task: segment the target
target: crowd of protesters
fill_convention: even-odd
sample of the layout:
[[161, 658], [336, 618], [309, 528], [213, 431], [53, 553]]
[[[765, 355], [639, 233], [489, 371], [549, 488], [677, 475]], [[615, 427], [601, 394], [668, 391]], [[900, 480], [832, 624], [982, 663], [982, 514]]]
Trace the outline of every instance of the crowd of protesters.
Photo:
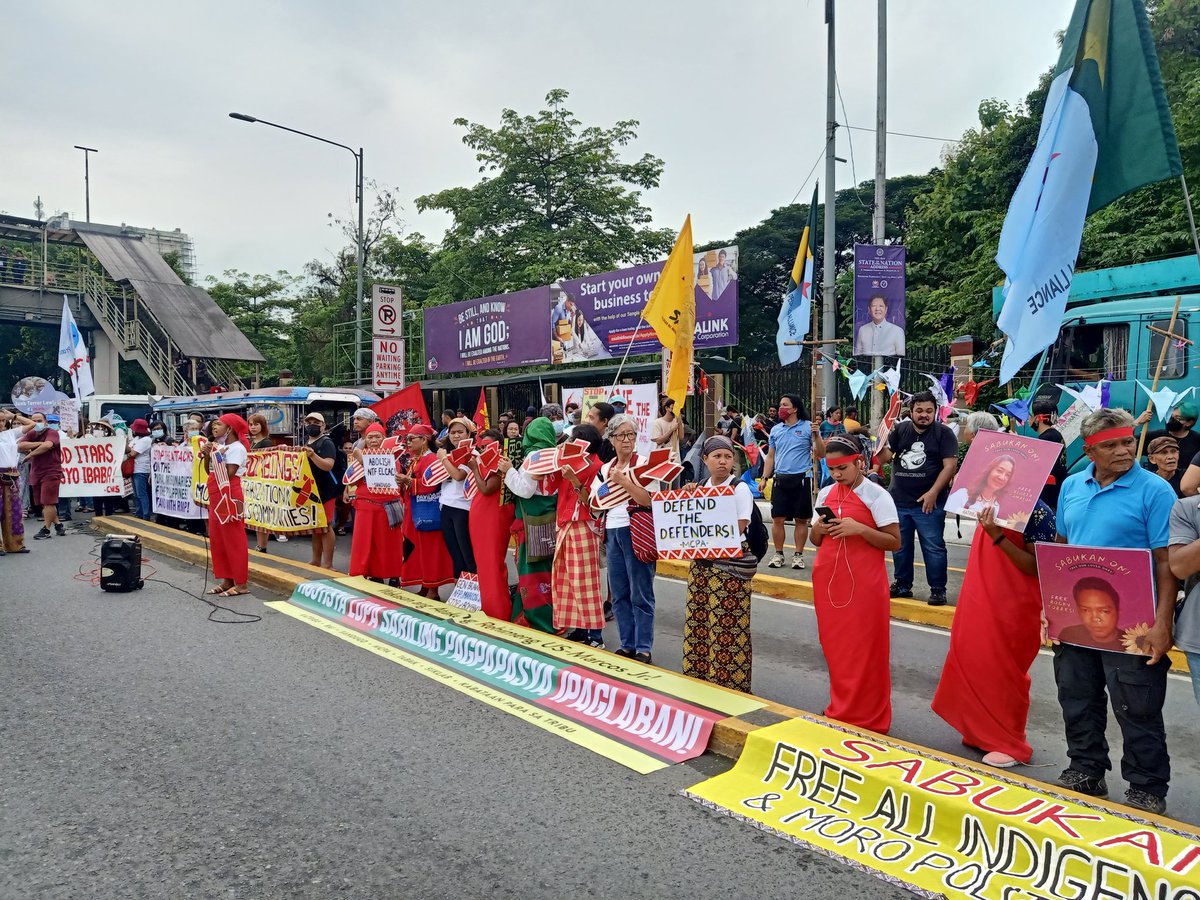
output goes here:
[[[814, 416], [794, 394], [756, 417], [728, 407], [707, 436], [690, 431], [665, 397], [647, 436], [685, 470], [672, 485], [637, 478], [639, 426], [618, 395], [588, 407], [549, 405], [501, 413], [493, 428], [480, 428], [461, 410], [445, 410], [438, 429], [421, 423], [390, 437], [371, 409], [359, 409], [333, 441], [319, 412], [305, 416], [306, 452], [329, 526], [312, 535], [312, 566], [331, 570], [337, 537], [351, 534], [349, 572], [438, 599], [466, 573], [476, 578], [483, 612], [603, 649], [605, 621], [616, 621], [615, 653], [651, 664], [655, 633], [655, 557], [637, 544], [635, 524], [650, 513], [652, 491], [668, 488], [733, 487], [741, 557], [691, 562], [683, 634], [683, 673], [733, 689], [752, 690], [751, 583], [760, 566], [783, 568], [788, 524], [792, 524], [792, 568], [804, 569], [807, 544], [813, 545], [812, 582], [819, 637], [831, 681], [827, 716], [883, 734], [891, 728], [890, 621], [892, 599], [912, 599], [916, 546], [921, 548], [930, 606], [947, 604], [946, 501], [963, 451], [979, 433], [1002, 428], [991, 414], [977, 411], [946, 420], [932, 393], [913, 394], [879, 447], [853, 408], [834, 407]], [[1137, 458], [1138, 428], [1148, 422], [1119, 409], [1101, 409], [1084, 418], [1080, 431], [1088, 464], [1069, 476], [1063, 448], [1032, 513], [1019, 530], [1002, 527], [986, 502], [980, 508], [954, 616], [949, 647], [932, 706], [990, 766], [1029, 764], [1033, 751], [1026, 737], [1031, 665], [1046, 637], [1034, 547], [1040, 542], [1146, 549], [1153, 553], [1157, 616], [1144, 640], [1144, 655], [1056, 642], [1053, 666], [1071, 761], [1059, 783], [1088, 795], [1105, 796], [1110, 762], [1105, 730], [1109, 703], [1123, 735], [1122, 771], [1129, 806], [1162, 813], [1171, 775], [1162, 710], [1172, 646], [1186, 652], [1200, 702], [1200, 597], [1183, 599], [1200, 581], [1200, 447], [1194, 404], [1177, 406], [1166, 429], [1148, 435], [1146, 465]], [[26, 552], [23, 507], [41, 508], [41, 539], [61, 534], [57, 432], [53, 418], [0, 412], [0, 475], [0, 509], [4, 552]], [[182, 440], [203, 433], [209, 497], [239, 502], [247, 451], [271, 445], [266, 421], [227, 414], [213, 421], [189, 419]], [[248, 592], [248, 540], [243, 521], [208, 522], [217, 593], [229, 596]], [[169, 437], [161, 423], [136, 420], [128, 426], [134, 514], [149, 519], [149, 447]], [[396, 461], [395, 490], [345, 484], [344, 474], [392, 439]], [[571, 439], [583, 449], [580, 465], [543, 473], [522, 463]], [[1053, 403], [1036, 401], [1029, 422], [1041, 440], [1063, 442]], [[628, 494], [628, 502], [604, 509], [596, 500], [610, 490]], [[511, 584], [506, 554], [515, 547], [516, 584]], [[769, 497], [769, 531], [755, 502]], [[260, 529], [249, 537], [265, 553], [268, 535]], [[26, 470], [24, 496], [17, 466]], [[895, 562], [889, 580], [885, 553]]]

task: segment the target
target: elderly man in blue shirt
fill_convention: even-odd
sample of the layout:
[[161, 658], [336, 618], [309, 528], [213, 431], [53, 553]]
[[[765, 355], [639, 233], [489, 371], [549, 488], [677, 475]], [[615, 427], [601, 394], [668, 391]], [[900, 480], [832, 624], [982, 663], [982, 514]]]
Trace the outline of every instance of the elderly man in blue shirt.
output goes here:
[[1122, 775], [1129, 784], [1125, 802], [1130, 806], [1157, 814], [1165, 813], [1170, 770], [1163, 716], [1178, 581], [1172, 573], [1168, 553], [1170, 517], [1176, 498], [1169, 483], [1138, 465], [1133, 416], [1121, 409], [1101, 409], [1084, 418], [1080, 432], [1091, 466], [1067, 478], [1060, 493], [1057, 514], [1058, 542], [1085, 546], [1151, 549], [1153, 556], [1157, 617], [1146, 639], [1150, 657], [1063, 644], [1054, 647], [1054, 670], [1065, 724], [1070, 766], [1060, 774], [1059, 784], [1090, 796], [1106, 796], [1104, 775], [1111, 767], [1106, 739], [1106, 690], [1123, 736]]

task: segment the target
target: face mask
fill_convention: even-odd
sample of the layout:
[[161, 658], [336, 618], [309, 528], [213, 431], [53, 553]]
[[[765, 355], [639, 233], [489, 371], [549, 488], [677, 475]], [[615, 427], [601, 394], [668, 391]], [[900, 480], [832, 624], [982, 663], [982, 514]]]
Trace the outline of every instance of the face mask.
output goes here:
[[59, 424], [54, 423], [50, 423], [49, 428], [54, 431], [59, 431], [60, 427]]
[[47, 427], [45, 423], [38, 422], [33, 425], [33, 430], [37, 433], [41, 433], [45, 431]]
[[308, 437], [316, 437], [320, 435], [322, 430], [321, 426], [314, 424], [305, 425], [305, 432]]
[[560, 435], [564, 432], [565, 426], [565, 421], [561, 420], [554, 420], [552, 423], [554, 431], [556, 435]]
[[151, 433], [154, 440], [161, 440], [165, 438], [165, 432], [160, 430], [156, 430]]

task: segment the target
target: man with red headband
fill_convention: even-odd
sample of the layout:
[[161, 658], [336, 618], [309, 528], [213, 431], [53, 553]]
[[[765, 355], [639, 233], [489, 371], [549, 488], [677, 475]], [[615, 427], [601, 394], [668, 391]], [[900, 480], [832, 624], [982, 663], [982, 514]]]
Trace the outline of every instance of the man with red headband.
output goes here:
[[1057, 541], [1092, 547], [1145, 548], [1153, 552], [1157, 605], [1155, 623], [1146, 637], [1150, 657], [1058, 643], [1054, 648], [1054, 669], [1065, 725], [1070, 765], [1058, 778], [1062, 786], [1093, 796], [1106, 796], [1105, 774], [1111, 767], [1106, 739], [1106, 689], [1123, 737], [1122, 775], [1130, 786], [1126, 793], [1127, 805], [1158, 814], [1165, 813], [1170, 771], [1162, 710], [1165, 700], [1174, 613], [1178, 584], [1169, 564], [1170, 517], [1176, 494], [1166, 481], [1138, 465], [1134, 421], [1128, 411], [1102, 408], [1083, 419], [1080, 432], [1091, 466], [1067, 478], [1058, 497]]

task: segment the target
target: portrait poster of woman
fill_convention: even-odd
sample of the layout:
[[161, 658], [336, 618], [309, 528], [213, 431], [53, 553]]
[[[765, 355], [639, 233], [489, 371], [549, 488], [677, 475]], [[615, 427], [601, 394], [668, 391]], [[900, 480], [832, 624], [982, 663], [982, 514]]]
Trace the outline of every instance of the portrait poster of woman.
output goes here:
[[947, 513], [973, 518], [986, 508], [994, 508], [997, 525], [1017, 531], [1023, 530], [1051, 471], [1060, 445], [1002, 432], [980, 431], [975, 436], [954, 480], [946, 506]]

